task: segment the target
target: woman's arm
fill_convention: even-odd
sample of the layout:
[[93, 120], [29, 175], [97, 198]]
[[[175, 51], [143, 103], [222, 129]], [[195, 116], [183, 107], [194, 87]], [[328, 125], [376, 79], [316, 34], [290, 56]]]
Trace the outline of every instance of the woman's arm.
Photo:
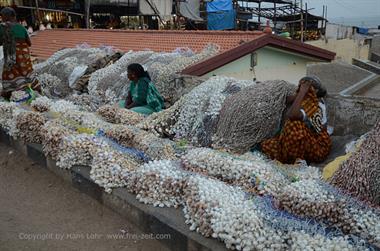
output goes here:
[[292, 105], [286, 115], [286, 118], [292, 120], [303, 120], [303, 115], [301, 111], [300, 111], [302, 103], [303, 100], [309, 90], [310, 86], [310, 84], [308, 83], [303, 83], [302, 85], [301, 83], [300, 89]]
[[27, 36], [25, 40], [25, 41], [29, 47], [32, 45], [31, 41], [29, 36]]

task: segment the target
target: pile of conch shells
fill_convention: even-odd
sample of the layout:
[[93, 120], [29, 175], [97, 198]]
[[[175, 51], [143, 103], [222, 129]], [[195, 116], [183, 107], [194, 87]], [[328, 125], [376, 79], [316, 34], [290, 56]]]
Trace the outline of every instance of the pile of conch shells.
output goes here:
[[137, 194], [137, 199], [141, 202], [147, 204], [153, 204], [154, 206], [165, 207], [177, 207], [183, 204], [183, 200], [184, 188], [186, 184], [186, 179], [188, 175], [180, 166], [179, 161], [162, 160], [158, 161], [153, 161], [143, 165], [129, 176], [125, 177], [128, 183], [127, 187], [130, 192]]
[[0, 102], [0, 124], [1, 128], [7, 131], [10, 131], [12, 126], [12, 120], [14, 116], [14, 111], [16, 110], [20, 110], [15, 103], [11, 102]]
[[113, 123], [122, 124], [135, 125], [141, 122], [144, 118], [144, 116], [138, 113], [131, 111], [127, 109], [120, 108], [116, 106], [106, 105], [100, 107], [97, 111], [98, 114], [108, 122]]
[[40, 112], [44, 112], [49, 111], [50, 107], [52, 103], [52, 101], [48, 98], [45, 96], [44, 96], [37, 97], [37, 98], [31, 102], [31, 106], [35, 111]]
[[374, 128], [370, 131], [358, 150], [352, 154], [352, 156], [342, 164], [332, 178], [331, 183], [338, 188], [362, 200], [367, 201], [375, 205], [380, 206], [380, 131], [380, 121], [378, 121]]
[[42, 143], [42, 137], [41, 130], [43, 126], [46, 122], [46, 118], [40, 113], [35, 112], [31, 112], [25, 111], [27, 112], [20, 113], [16, 118], [16, 128], [18, 132], [18, 137], [25, 142], [36, 143]]

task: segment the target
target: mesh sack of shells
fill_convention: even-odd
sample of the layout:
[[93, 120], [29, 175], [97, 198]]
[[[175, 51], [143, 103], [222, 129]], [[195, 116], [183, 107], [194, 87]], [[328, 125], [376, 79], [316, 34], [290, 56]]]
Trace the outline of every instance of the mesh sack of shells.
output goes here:
[[349, 194], [362, 200], [367, 201], [375, 205], [380, 206], [380, 121], [378, 121], [374, 128], [369, 132], [367, 137], [363, 142], [358, 150], [352, 154], [352, 156], [341, 165], [332, 178], [331, 183], [338, 188]]
[[179, 117], [181, 108], [184, 102], [184, 99], [181, 99], [172, 106], [167, 109], [161, 111], [157, 113], [153, 113], [138, 124], [136, 126], [141, 129], [146, 130], [152, 133], [157, 136], [167, 138], [173, 139], [175, 135], [174, 134], [172, 128], [177, 122]]
[[18, 131], [18, 137], [25, 142], [30, 143], [42, 143], [42, 137], [41, 130], [43, 126], [46, 122], [46, 119], [41, 113], [33, 112], [26, 111], [26, 112], [21, 113], [13, 119], [17, 120], [16, 121], [16, 127]]
[[184, 165], [187, 170], [212, 176], [232, 185], [237, 185], [243, 188], [246, 192], [262, 194], [275, 194], [281, 191], [285, 185], [290, 183], [289, 177], [285, 175], [277, 169], [277, 167], [261, 158], [257, 157], [254, 160], [252, 155], [249, 160], [243, 158], [244, 157], [222, 152], [208, 148], [195, 148], [189, 150], [181, 159]]
[[98, 97], [102, 100], [107, 103], [113, 103], [126, 98], [126, 95], [129, 88], [128, 81], [121, 75], [127, 71], [128, 64], [135, 63], [142, 63], [146, 61], [153, 53], [152, 51], [144, 51], [136, 52], [130, 51], [122, 56], [119, 60], [112, 64], [106, 67], [96, 71], [92, 74], [89, 80], [88, 87], [89, 94], [94, 97]]
[[69, 95], [66, 99], [67, 101], [71, 101], [74, 104], [80, 107], [85, 111], [90, 112], [95, 112], [101, 106], [102, 102], [99, 98], [95, 97], [92, 97], [91, 95], [85, 93], [78, 95], [79, 94], [75, 94]]
[[296, 87], [288, 82], [279, 80], [266, 81], [247, 88], [227, 98], [224, 103], [221, 112], [219, 121], [217, 127], [216, 138], [214, 146], [218, 148], [222, 148], [241, 153], [248, 151], [251, 147], [265, 139], [271, 137], [276, 133], [280, 126], [283, 112], [286, 107], [286, 97], [294, 92]]
[[129, 176], [125, 177], [128, 184], [127, 187], [130, 192], [137, 194], [136, 198], [141, 202], [147, 204], [153, 204], [154, 206], [165, 207], [177, 207], [183, 204], [184, 189], [188, 173], [180, 168], [180, 163], [176, 161], [164, 160], [153, 161], [143, 165]]
[[57, 100], [52, 103], [50, 107], [50, 112], [55, 113], [59, 113], [63, 114], [67, 112], [74, 111], [79, 111], [80, 109], [81, 108], [73, 103], [73, 102], [65, 100]]
[[56, 97], [56, 95], [54, 92], [55, 88], [63, 85], [61, 80], [59, 78], [48, 73], [43, 73], [39, 75], [38, 76], [37, 78], [41, 86], [42, 92], [42, 94], [50, 98]]
[[111, 193], [113, 188], [126, 186], [127, 183], [124, 177], [128, 177], [130, 173], [137, 169], [141, 164], [128, 155], [118, 151], [109, 146], [108, 147], [98, 148], [96, 153], [93, 156], [90, 174], [91, 179], [97, 184], [105, 189], [106, 192]]
[[1, 128], [7, 131], [8, 131], [11, 129], [11, 125], [14, 111], [17, 110], [21, 109], [17, 107], [16, 103], [10, 102], [0, 102], [0, 124]]
[[58, 155], [60, 151], [60, 145], [64, 137], [74, 134], [75, 132], [70, 130], [64, 126], [56, 120], [50, 120], [45, 123], [41, 130], [42, 140], [42, 147], [43, 151], [46, 156], [50, 156], [52, 159], [56, 160]]
[[186, 139], [195, 144], [203, 146], [210, 146], [212, 142], [212, 137], [216, 130], [216, 126], [219, 119], [219, 113], [226, 97], [231, 94], [231, 89], [238, 91], [243, 88], [255, 84], [251, 81], [243, 81], [225, 77], [213, 77], [195, 88], [183, 97], [182, 105], [180, 111], [180, 115], [177, 122], [172, 130], [176, 138], [181, 139]]
[[135, 125], [141, 122], [144, 118], [144, 116], [140, 114], [127, 109], [120, 108], [115, 106], [107, 105], [105, 105], [100, 107], [97, 111], [98, 114], [108, 122], [113, 123], [120, 124]]
[[151, 76], [154, 83], [164, 99], [173, 104], [175, 100], [171, 100], [171, 97], [175, 96], [175, 93], [179, 90], [175, 88], [168, 88], [168, 84], [175, 78], [176, 74], [184, 69], [189, 66], [205, 59], [214, 55], [219, 51], [219, 47], [215, 45], [211, 44], [203, 49], [200, 53], [193, 55], [179, 54], [170, 64], [157, 62], [149, 66], [147, 70]]
[[280, 207], [287, 211], [299, 216], [302, 218], [313, 218], [317, 220], [326, 222], [326, 224], [334, 225], [336, 227], [340, 228], [343, 232], [347, 233], [351, 231], [351, 226], [355, 224], [344, 209], [347, 205], [345, 201], [337, 198], [327, 190], [320, 186], [317, 182], [308, 180], [296, 182], [283, 188], [283, 191], [275, 196], [275, 197], [278, 202]]
[[94, 136], [86, 134], [80, 134], [76, 135], [69, 135], [64, 137], [59, 147], [60, 151], [57, 157], [57, 166], [65, 169], [69, 169], [75, 165], [83, 165], [90, 166], [92, 162], [93, 158], [97, 153], [99, 149], [104, 149], [108, 147], [108, 145], [100, 139]]
[[10, 100], [12, 102], [23, 102], [27, 101], [30, 97], [29, 93], [23, 90], [18, 90], [20, 91], [13, 91], [11, 95]]
[[31, 106], [35, 111], [40, 112], [45, 112], [49, 110], [52, 103], [52, 100], [45, 96], [44, 96], [37, 97], [37, 98], [31, 102]]
[[53, 64], [58, 61], [63, 59], [64, 58], [74, 56], [77, 52], [76, 48], [66, 48], [56, 52], [50, 57], [46, 60], [40, 63], [33, 65], [33, 69], [39, 74], [41, 74], [48, 71], [48, 70], [51, 66]]

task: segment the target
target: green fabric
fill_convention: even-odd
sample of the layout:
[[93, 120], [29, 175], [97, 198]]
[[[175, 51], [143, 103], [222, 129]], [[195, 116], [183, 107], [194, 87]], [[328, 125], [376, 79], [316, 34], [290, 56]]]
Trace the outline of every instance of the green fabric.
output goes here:
[[136, 106], [138, 107], [134, 107], [129, 110], [136, 112], [137, 113], [138, 113], [146, 115], [149, 115], [155, 112], [150, 106]]
[[[14, 25], [13, 23], [11, 30], [12, 34], [15, 39], [25, 39], [29, 37], [27, 30], [21, 25], [17, 23], [15, 23]], [[0, 41], [4, 34], [4, 27], [2, 26], [0, 26]]]
[[132, 100], [137, 106], [141, 106], [148, 107], [155, 112], [158, 112], [162, 110], [164, 106], [164, 101], [162, 97], [151, 81], [147, 78], [140, 78], [137, 83], [137, 84], [133, 81], [131, 81], [130, 88], [130, 92], [132, 99]]

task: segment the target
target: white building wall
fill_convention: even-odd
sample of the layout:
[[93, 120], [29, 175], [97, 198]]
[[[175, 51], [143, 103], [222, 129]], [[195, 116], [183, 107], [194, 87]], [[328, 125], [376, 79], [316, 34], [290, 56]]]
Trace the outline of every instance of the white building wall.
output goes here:
[[244, 80], [251, 80], [255, 78], [260, 81], [279, 79], [288, 81], [297, 84], [299, 79], [306, 75], [306, 67], [308, 63], [321, 61], [319, 60], [311, 58], [301, 55], [270, 47], [265, 47], [256, 51], [257, 55], [257, 64], [252, 70], [251, 65], [251, 55], [249, 54], [217, 69], [205, 75], [207, 77], [215, 75], [222, 75]]

